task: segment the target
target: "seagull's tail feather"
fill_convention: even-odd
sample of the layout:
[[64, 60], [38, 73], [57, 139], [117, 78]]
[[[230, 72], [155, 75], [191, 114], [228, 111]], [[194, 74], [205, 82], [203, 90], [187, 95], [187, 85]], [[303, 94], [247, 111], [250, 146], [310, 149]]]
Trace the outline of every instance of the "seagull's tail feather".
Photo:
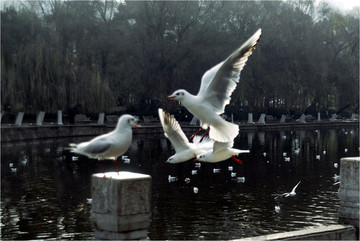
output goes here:
[[210, 138], [218, 142], [228, 142], [233, 141], [236, 136], [238, 135], [239, 131], [239, 126], [230, 122], [226, 121], [222, 119], [220, 122], [210, 126], [210, 130], [209, 134]]

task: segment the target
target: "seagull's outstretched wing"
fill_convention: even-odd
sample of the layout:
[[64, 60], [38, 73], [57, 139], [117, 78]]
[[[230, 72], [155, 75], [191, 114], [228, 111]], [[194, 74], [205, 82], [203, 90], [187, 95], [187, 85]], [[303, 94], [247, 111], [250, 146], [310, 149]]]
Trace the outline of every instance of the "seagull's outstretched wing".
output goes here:
[[199, 92], [197, 96], [201, 98], [211, 104], [214, 108], [217, 114], [223, 113], [226, 105], [230, 102], [230, 97], [233, 91], [234, 91], [239, 80], [240, 73], [247, 61], [249, 57], [259, 41], [261, 34], [261, 28], [255, 34], [248, 39], [244, 44], [233, 53], [223, 62], [215, 66], [204, 74]]
[[213, 145], [213, 153], [215, 153], [220, 152], [224, 150], [232, 147], [233, 145], [233, 141], [229, 142], [217, 142], [215, 141]]
[[300, 180], [292, 190], [291, 193], [294, 193], [296, 189], [300, 183], [301, 182]]
[[159, 108], [158, 110], [159, 118], [161, 122], [164, 132], [165, 135], [169, 140], [173, 146], [176, 152], [181, 152], [181, 151], [189, 148], [189, 142], [186, 136], [182, 130], [179, 124], [174, 117], [173, 117], [167, 112]]

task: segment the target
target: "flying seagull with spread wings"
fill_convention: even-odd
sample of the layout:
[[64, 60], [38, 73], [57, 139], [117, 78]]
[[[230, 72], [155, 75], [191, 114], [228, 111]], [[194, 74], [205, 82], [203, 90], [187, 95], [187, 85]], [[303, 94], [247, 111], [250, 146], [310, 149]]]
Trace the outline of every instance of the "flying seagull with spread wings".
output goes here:
[[240, 77], [240, 73], [259, 41], [261, 34], [261, 29], [259, 29], [239, 48], [234, 52], [224, 61], [211, 68], [202, 77], [200, 89], [197, 95], [193, 95], [183, 89], [178, 90], [168, 96], [168, 100], [178, 100], [197, 118], [201, 121], [201, 127], [206, 129], [210, 126], [209, 134], [210, 138], [218, 142], [230, 142], [238, 135], [239, 129], [238, 125], [226, 121], [219, 116], [220, 114], [224, 113], [225, 106], [230, 102], [230, 96], [236, 87]]

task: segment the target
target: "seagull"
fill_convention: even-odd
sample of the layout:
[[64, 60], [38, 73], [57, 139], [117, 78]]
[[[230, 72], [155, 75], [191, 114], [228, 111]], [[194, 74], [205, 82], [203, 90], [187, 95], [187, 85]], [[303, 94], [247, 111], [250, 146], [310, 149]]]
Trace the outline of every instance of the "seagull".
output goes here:
[[221, 169], [214, 168], [213, 171], [213, 173], [220, 173]]
[[201, 154], [197, 156], [196, 160], [198, 161], [216, 163], [216, 162], [220, 162], [226, 160], [231, 157], [237, 162], [241, 164], [243, 164], [241, 160], [235, 157], [235, 155], [237, 155], [241, 153], [248, 153], [251, 151], [247, 150], [243, 150], [232, 148], [233, 146], [233, 141], [223, 143], [215, 141], [213, 145], [213, 149]]
[[88, 158], [92, 158], [100, 160], [101, 165], [104, 171], [104, 166], [103, 159], [111, 159], [113, 160], [119, 174], [117, 162], [117, 157], [123, 155], [127, 151], [131, 144], [132, 140], [132, 127], [138, 128], [137, 124], [138, 120], [131, 115], [125, 114], [120, 117], [117, 124], [116, 128], [111, 132], [99, 136], [94, 138], [89, 141], [77, 144], [71, 143], [69, 149], [73, 153], [75, 153], [87, 156]]
[[292, 197], [296, 195], [296, 192], [295, 191], [298, 186], [299, 185], [301, 181], [299, 181], [295, 186], [290, 193], [286, 193], [276, 196], [275, 199], [276, 199], [282, 196], [288, 197]]
[[278, 213], [282, 210], [281, 209], [280, 206], [276, 205], [275, 208], [275, 212]]
[[209, 139], [205, 139], [201, 142], [198, 140], [191, 144], [182, 130], [179, 124], [174, 117], [173, 117], [167, 112], [160, 108], [158, 110], [159, 118], [161, 122], [165, 135], [169, 140], [174, 148], [176, 153], [172, 156], [168, 158], [168, 160], [164, 163], [171, 163], [173, 164], [187, 161], [195, 157], [199, 154], [212, 148], [213, 141]]
[[177, 177], [176, 177], [169, 175], [168, 177], [168, 181], [169, 183], [177, 181]]
[[220, 142], [230, 142], [238, 135], [239, 131], [238, 125], [232, 123], [224, 120], [220, 116], [224, 111], [225, 107], [230, 101], [230, 97], [236, 86], [239, 81], [240, 73], [259, 41], [261, 34], [261, 29], [259, 29], [239, 48], [234, 52], [224, 61], [211, 68], [202, 76], [200, 89], [197, 95], [193, 95], [183, 89], [177, 90], [168, 96], [168, 100], [179, 100], [185, 108], [197, 118], [201, 121], [201, 126], [200, 130], [209, 128], [209, 135], [211, 139]]
[[242, 183], [246, 182], [245, 181], [245, 177], [237, 177], [237, 182]]

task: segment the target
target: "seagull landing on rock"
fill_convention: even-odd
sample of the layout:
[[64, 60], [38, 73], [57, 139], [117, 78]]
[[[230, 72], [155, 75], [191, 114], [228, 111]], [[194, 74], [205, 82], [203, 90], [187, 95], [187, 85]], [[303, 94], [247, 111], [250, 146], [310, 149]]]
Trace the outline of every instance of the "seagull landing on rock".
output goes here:
[[213, 150], [211, 150], [205, 153], [198, 155], [196, 159], [197, 161], [208, 162], [214, 163], [223, 161], [231, 157], [237, 162], [241, 164], [243, 164], [241, 160], [235, 157], [236, 154], [236, 156], [241, 153], [250, 153], [250, 151], [248, 150], [241, 150], [233, 148], [233, 141], [224, 143], [218, 142], [214, 142], [213, 146]]
[[226, 121], [219, 116], [220, 114], [224, 113], [225, 106], [230, 102], [230, 96], [235, 89], [240, 77], [240, 73], [259, 41], [261, 34], [261, 28], [255, 34], [246, 41], [243, 45], [230, 55], [227, 59], [208, 70], [202, 77], [200, 89], [197, 95], [193, 95], [182, 89], [176, 91], [168, 97], [168, 100], [179, 100], [187, 109], [190, 112], [201, 121], [201, 127], [205, 129], [210, 128], [209, 137], [218, 142], [230, 142], [238, 135], [239, 129], [238, 125]]
[[87, 142], [83, 142], [78, 144], [71, 144], [69, 149], [71, 152], [87, 156], [88, 158], [92, 158], [100, 160], [102, 168], [104, 169], [103, 159], [111, 159], [113, 160], [119, 174], [117, 162], [117, 157], [123, 155], [127, 151], [131, 144], [132, 140], [132, 127], [138, 128], [137, 124], [138, 120], [134, 117], [130, 115], [122, 115], [119, 119], [116, 127], [114, 131], [98, 136]]
[[200, 143], [199, 140], [201, 137], [197, 136], [197, 137], [193, 144], [189, 142], [186, 136], [182, 130], [179, 124], [174, 117], [173, 117], [167, 112], [159, 108], [158, 110], [159, 118], [161, 122], [165, 135], [169, 140], [174, 148], [176, 153], [168, 159], [165, 163], [178, 163], [187, 161], [195, 157], [195, 156], [212, 148], [213, 141], [209, 139], [204, 139], [204, 141]]

